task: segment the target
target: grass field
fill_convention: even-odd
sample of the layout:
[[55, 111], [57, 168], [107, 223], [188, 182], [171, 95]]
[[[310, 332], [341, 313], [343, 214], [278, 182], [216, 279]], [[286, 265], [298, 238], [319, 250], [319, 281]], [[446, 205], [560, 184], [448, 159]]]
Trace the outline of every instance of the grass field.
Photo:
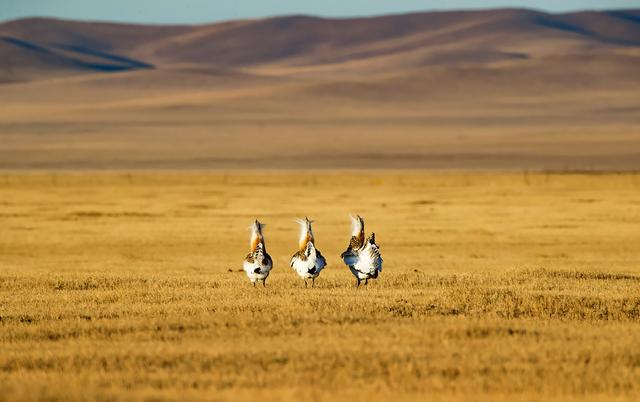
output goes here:
[[[638, 400], [640, 396], [640, 176], [635, 174], [580, 174], [361, 172], [253, 173], [7, 173], [0, 176], [0, 401], [163, 400], [484, 400]], [[350, 236], [349, 211], [365, 216], [367, 232], [375, 231], [386, 263], [380, 278], [365, 288], [353, 289], [354, 279], [338, 258]], [[313, 289], [306, 289], [287, 264], [297, 243], [297, 226], [292, 219], [306, 215], [315, 220], [316, 244], [330, 263]], [[253, 288], [240, 269], [249, 243], [247, 226], [257, 217], [266, 223], [266, 245], [276, 264], [265, 288]]]

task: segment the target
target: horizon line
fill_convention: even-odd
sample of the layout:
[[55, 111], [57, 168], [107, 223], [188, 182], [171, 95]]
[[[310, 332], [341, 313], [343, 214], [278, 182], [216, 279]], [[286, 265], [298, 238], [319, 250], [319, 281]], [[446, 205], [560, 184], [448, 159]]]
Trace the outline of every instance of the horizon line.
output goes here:
[[175, 26], [185, 26], [208, 25], [224, 23], [236, 21], [255, 21], [268, 19], [302, 17], [331, 20], [370, 19], [391, 16], [397, 16], [417, 14], [427, 14], [475, 12], [509, 11], [524, 11], [541, 13], [551, 15], [562, 15], [595, 12], [607, 13], [608, 12], [619, 12], [638, 11], [640, 8], [592, 8], [578, 9], [567, 11], [550, 11], [537, 8], [519, 7], [501, 7], [487, 8], [479, 7], [475, 8], [472, 7], [468, 8], [435, 9], [431, 10], [418, 10], [412, 11], [338, 16], [315, 14], [300, 13], [280, 14], [273, 14], [253, 17], [213, 20], [202, 22], [151, 22], [87, 18], [77, 18], [43, 15], [34, 15], [5, 19], [0, 18], [0, 24], [15, 22], [25, 20], [36, 19], [80, 22], [89, 23], [98, 23], [128, 25]]

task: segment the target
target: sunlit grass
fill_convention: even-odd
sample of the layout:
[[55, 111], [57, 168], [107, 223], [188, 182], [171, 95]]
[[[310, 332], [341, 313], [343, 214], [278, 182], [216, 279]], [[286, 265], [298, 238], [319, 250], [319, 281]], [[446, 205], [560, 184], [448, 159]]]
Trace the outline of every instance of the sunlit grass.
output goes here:
[[[633, 174], [593, 175], [355, 172], [167, 174], [5, 174], [0, 192], [0, 400], [381, 400], [401, 399], [470, 400], [637, 400], [640, 392], [640, 178]], [[364, 215], [367, 231], [375, 231], [386, 263], [381, 278], [356, 291], [353, 277], [338, 259], [349, 237], [348, 211]], [[316, 243], [330, 263], [313, 289], [307, 289], [287, 264], [296, 247], [297, 228], [293, 218], [307, 215], [315, 220]], [[248, 225], [255, 216], [266, 222], [267, 249], [276, 263], [266, 288], [253, 288], [240, 268], [248, 247]]]

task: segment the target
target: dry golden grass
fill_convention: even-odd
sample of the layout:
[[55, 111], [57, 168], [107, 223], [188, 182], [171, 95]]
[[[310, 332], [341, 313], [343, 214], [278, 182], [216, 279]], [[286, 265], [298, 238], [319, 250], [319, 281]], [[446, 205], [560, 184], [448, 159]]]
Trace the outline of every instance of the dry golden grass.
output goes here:
[[[259, 173], [169, 173], [5, 174], [0, 177], [0, 400], [367, 400], [638, 400], [640, 391], [640, 177], [633, 174], [573, 175], [480, 173], [356, 172]], [[384, 273], [368, 287], [354, 290], [352, 276], [338, 259], [349, 234], [348, 212], [360, 212], [367, 220], [367, 230], [375, 231], [385, 259]], [[305, 215], [315, 218], [317, 243], [330, 264], [313, 289], [306, 289], [287, 264], [295, 249], [297, 230], [292, 218]], [[239, 268], [248, 246], [248, 225], [255, 216], [267, 222], [267, 247], [276, 264], [266, 288], [253, 288]]]

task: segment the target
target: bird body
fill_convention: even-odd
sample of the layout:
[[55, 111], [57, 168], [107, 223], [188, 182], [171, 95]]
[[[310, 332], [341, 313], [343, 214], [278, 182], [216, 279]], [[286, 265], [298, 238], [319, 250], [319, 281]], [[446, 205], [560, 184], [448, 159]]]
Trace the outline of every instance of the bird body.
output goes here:
[[312, 221], [307, 218], [304, 220], [297, 220], [301, 227], [299, 242], [299, 250], [292, 256], [290, 264], [295, 271], [304, 281], [306, 288], [308, 279], [312, 279], [312, 286], [322, 270], [326, 265], [326, 260], [315, 246], [315, 241], [311, 225]]
[[264, 224], [261, 224], [257, 219], [251, 226], [251, 236], [250, 243], [251, 251], [246, 257], [243, 264], [243, 268], [254, 287], [258, 281], [262, 281], [264, 287], [266, 284], [266, 280], [273, 266], [272, 260], [266, 250], [263, 233]]
[[352, 236], [346, 251], [342, 253], [341, 257], [352, 273], [356, 278], [356, 288], [360, 285], [361, 280], [365, 280], [366, 285], [369, 279], [375, 279], [382, 270], [382, 259], [379, 247], [375, 242], [375, 235], [373, 232], [365, 241], [364, 220], [359, 216], [355, 217], [351, 217], [352, 221]]

